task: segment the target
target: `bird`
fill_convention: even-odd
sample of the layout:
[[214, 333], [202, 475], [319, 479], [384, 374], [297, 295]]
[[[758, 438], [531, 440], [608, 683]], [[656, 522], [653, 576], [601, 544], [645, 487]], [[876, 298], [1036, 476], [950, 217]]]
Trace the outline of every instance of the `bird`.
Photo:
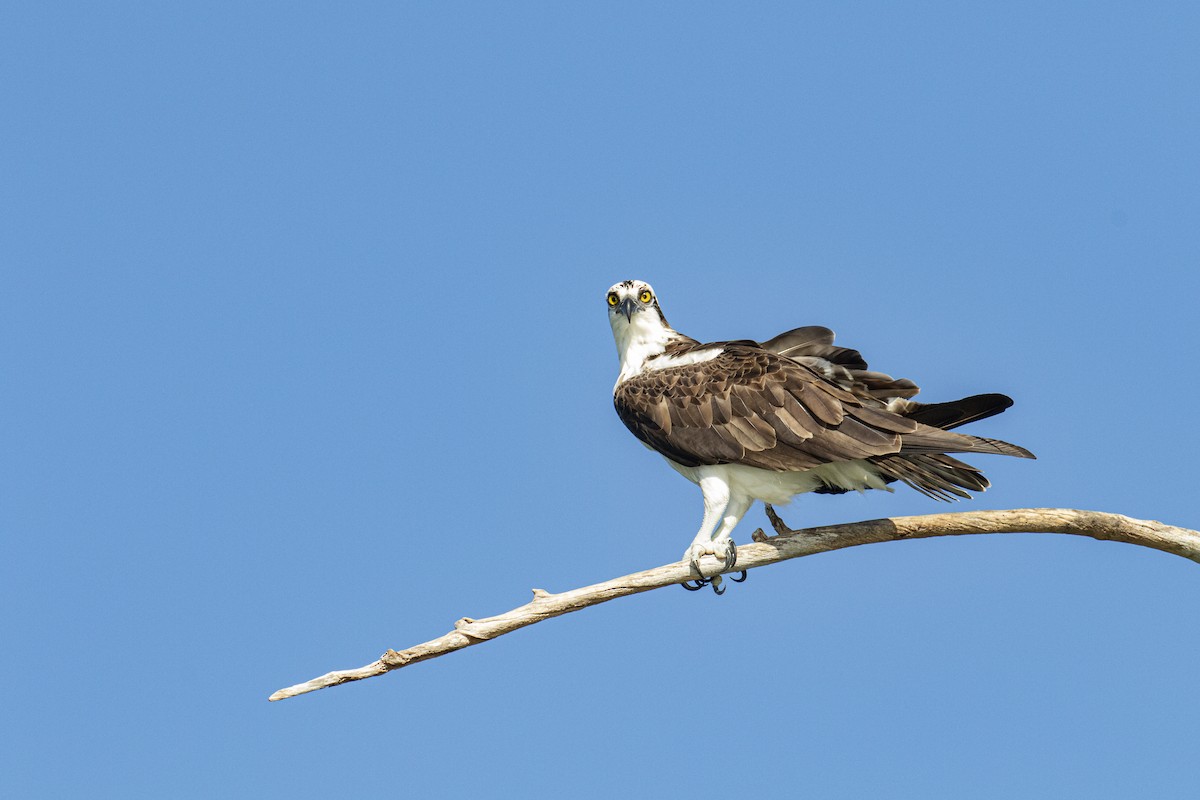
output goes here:
[[[922, 403], [912, 400], [920, 388], [910, 380], [871, 371], [859, 351], [834, 345], [834, 332], [822, 326], [799, 327], [762, 342], [747, 339], [703, 343], [674, 330], [667, 321], [654, 288], [643, 280], [626, 280], [611, 286], [604, 297], [620, 363], [612, 398], [618, 417], [642, 444], [663, 456], [671, 467], [701, 488], [704, 511], [700, 529], [682, 556], [694, 580], [682, 584], [693, 591], [709, 585], [722, 594], [720, 573], [734, 570], [738, 555], [731, 533], [756, 500], [762, 501], [774, 522], [774, 507], [806, 492], [837, 494], [853, 491], [891, 490], [890, 483], [901, 482], [937, 501], [971, 497], [970, 491], [984, 491], [990, 483], [978, 469], [948, 454], [976, 453], [1036, 458], [1028, 449], [1000, 440], [957, 433], [950, 429], [1001, 413], [1014, 403], [1008, 396], [994, 392], [941, 403]], [[722, 570], [706, 577], [700, 559], [715, 555]]]

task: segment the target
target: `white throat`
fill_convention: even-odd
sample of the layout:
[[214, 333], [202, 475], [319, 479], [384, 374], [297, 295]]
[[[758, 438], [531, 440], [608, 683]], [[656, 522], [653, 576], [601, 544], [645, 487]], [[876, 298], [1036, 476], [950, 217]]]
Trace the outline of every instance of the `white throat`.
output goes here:
[[620, 371], [617, 381], [617, 385], [642, 371], [647, 359], [663, 354], [668, 343], [672, 338], [679, 337], [677, 333], [663, 324], [659, 315], [650, 311], [639, 311], [628, 321], [621, 314], [610, 314], [610, 321], [620, 360]]

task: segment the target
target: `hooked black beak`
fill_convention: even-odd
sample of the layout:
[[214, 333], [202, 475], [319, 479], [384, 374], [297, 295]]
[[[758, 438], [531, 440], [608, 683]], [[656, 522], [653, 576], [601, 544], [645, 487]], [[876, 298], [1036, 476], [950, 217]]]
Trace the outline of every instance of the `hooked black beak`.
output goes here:
[[634, 300], [627, 297], [620, 302], [617, 307], [617, 311], [626, 317], [627, 321], [631, 321], [632, 315], [636, 309]]

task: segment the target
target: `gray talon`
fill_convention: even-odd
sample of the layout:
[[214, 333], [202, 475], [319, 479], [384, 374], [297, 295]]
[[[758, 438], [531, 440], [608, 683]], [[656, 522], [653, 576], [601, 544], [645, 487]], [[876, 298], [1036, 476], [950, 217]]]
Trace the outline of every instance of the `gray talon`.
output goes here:
[[737, 562], [737, 549], [735, 544], [730, 540], [727, 547], [727, 551], [725, 559], [725, 569], [729, 570], [733, 569]]

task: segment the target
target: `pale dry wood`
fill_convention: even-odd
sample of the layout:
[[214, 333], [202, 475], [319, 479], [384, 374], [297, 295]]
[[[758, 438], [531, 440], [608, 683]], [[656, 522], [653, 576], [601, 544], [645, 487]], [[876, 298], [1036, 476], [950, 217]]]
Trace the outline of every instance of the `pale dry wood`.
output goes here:
[[[779, 535], [769, 537], [756, 530], [753, 543], [739, 547], [737, 570], [757, 568], [785, 560], [865, 544], [927, 537], [995, 533], [1054, 533], [1086, 536], [1100, 540], [1124, 542], [1172, 553], [1200, 563], [1200, 532], [1110, 513], [1064, 509], [1021, 509], [951, 513], [881, 519], [790, 531], [774, 518]], [[498, 616], [481, 619], [464, 618], [455, 623], [454, 630], [438, 638], [401, 651], [389, 650], [377, 661], [362, 668], [336, 671], [275, 692], [269, 699], [274, 701], [336, 685], [371, 677], [477, 644], [540, 621], [621, 597], [688, 581], [691, 576], [686, 562], [678, 562], [557, 594], [534, 588], [532, 601]], [[713, 557], [705, 557], [706, 574], [717, 574], [719, 565]]]

